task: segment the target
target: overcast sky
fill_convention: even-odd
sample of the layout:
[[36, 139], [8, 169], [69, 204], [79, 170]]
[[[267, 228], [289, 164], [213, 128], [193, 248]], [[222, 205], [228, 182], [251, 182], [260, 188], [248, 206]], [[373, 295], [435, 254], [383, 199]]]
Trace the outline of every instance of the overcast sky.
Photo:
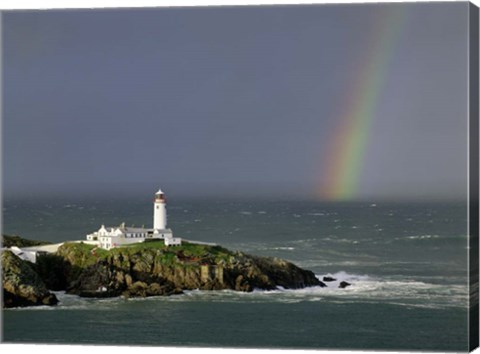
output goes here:
[[404, 17], [391, 47], [392, 55], [388, 63], [362, 163], [356, 198], [372, 200], [383, 198], [461, 198], [466, 196], [467, 168], [467, 27], [468, 5], [464, 3], [337, 5], [154, 9], [7, 12], [3, 14], [3, 174], [4, 192], [7, 197], [56, 194], [87, 195], [98, 193], [152, 193], [159, 187], [174, 195], [221, 195], [313, 197], [327, 172], [325, 152], [354, 79], [362, 68], [362, 58], [370, 58], [377, 23], [389, 6], [389, 13], [397, 11]]

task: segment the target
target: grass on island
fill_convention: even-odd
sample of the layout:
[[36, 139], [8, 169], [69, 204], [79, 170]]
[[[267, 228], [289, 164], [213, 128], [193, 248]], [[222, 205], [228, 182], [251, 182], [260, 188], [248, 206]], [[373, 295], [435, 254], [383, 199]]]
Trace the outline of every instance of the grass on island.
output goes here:
[[95, 263], [100, 259], [106, 259], [111, 256], [122, 254], [136, 255], [144, 251], [159, 250], [162, 255], [162, 263], [171, 265], [178, 263], [188, 264], [199, 263], [212, 263], [216, 264], [229, 262], [233, 256], [232, 252], [220, 246], [215, 246], [191, 243], [183, 241], [181, 245], [171, 246], [166, 246], [163, 240], [145, 242], [132, 244], [114, 248], [110, 250], [106, 250], [96, 246], [84, 243], [66, 243], [63, 247], [67, 247], [76, 253], [75, 257], [82, 266], [87, 266]]
[[211, 245], [197, 244], [189, 242], [183, 241], [181, 245], [171, 246], [166, 246], [163, 240], [158, 241], [150, 241], [128, 245], [112, 249], [111, 252], [115, 252], [117, 249], [119, 253], [126, 249], [137, 251], [152, 249], [162, 250], [166, 258], [177, 257], [180, 255], [185, 259], [196, 260], [209, 259], [216, 262], [221, 261], [228, 262], [233, 253], [218, 245], [213, 246]]
[[25, 239], [19, 236], [15, 235], [11, 236], [12, 235], [2, 235], [2, 246], [7, 248], [15, 246], [20, 248], [24, 247], [28, 247], [51, 244], [51, 242]]
[[126, 249], [124, 248], [140, 250], [149, 249], [165, 249], [169, 247], [178, 247], [176, 246], [167, 246], [164, 244], [164, 240], [148, 240], [144, 242], [142, 242], [123, 245], [117, 248], [118, 249]]

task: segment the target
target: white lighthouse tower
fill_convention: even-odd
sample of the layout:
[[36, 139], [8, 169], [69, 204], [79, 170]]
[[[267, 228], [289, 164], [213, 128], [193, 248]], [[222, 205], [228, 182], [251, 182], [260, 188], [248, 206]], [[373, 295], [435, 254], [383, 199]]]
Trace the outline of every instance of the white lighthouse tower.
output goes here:
[[166, 201], [164, 193], [160, 190], [157, 190], [159, 191], [155, 193], [154, 202], [154, 214], [153, 229], [156, 230], [162, 230], [166, 229], [167, 222], [166, 207]]

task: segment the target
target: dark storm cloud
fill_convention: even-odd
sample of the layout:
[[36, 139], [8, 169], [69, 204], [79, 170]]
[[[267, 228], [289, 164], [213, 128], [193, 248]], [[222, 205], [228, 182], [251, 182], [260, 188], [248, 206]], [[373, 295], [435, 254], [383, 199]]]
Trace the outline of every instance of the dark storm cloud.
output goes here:
[[[4, 108], [3, 127], [4, 149], [4, 191], [11, 196], [41, 193], [150, 192], [159, 186], [179, 194], [208, 195], [270, 195], [311, 196], [325, 170], [322, 152], [335, 124], [358, 60], [367, 49], [373, 23], [382, 13], [376, 5], [330, 6], [267, 7], [5, 12], [3, 16]], [[389, 77], [373, 128], [362, 177], [360, 197], [373, 197], [422, 196], [464, 196], [466, 185], [466, 155], [467, 3], [449, 4], [409, 4], [404, 33], [396, 46], [396, 55], [389, 68]]]

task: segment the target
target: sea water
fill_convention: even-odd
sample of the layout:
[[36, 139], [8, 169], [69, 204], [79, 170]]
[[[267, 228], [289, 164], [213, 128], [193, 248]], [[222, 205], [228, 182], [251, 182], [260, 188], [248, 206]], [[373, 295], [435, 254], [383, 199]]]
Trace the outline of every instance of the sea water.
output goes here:
[[[295, 290], [255, 291], [251, 293], [228, 291], [186, 291], [183, 295], [134, 299], [86, 299], [60, 292], [55, 293], [60, 301], [58, 306], [3, 310], [3, 341], [18, 343], [53, 343], [263, 348], [323, 348], [464, 351], [468, 349], [467, 216], [466, 203], [324, 203], [313, 201], [247, 201], [207, 199], [203, 200], [170, 200], [168, 204], [168, 224], [176, 236], [191, 240], [214, 242], [230, 249], [257, 255], [281, 257], [312, 271], [320, 278], [328, 274], [337, 280], [324, 288], [317, 287]], [[152, 203], [149, 199], [104, 201], [88, 200], [57, 200], [27, 201], [13, 200], [4, 202], [4, 233], [53, 242], [81, 239], [102, 225], [113, 226], [125, 221], [129, 225], [150, 227], [153, 215]], [[344, 289], [337, 288], [340, 281], [347, 281], [353, 285]]]

